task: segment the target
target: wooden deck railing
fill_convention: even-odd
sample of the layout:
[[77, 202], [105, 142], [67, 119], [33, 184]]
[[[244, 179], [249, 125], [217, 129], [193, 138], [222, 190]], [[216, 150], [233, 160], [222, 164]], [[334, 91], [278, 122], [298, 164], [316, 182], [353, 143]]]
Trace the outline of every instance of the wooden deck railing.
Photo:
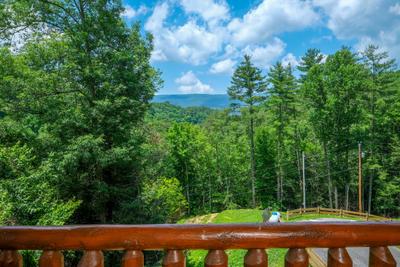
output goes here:
[[315, 208], [301, 208], [292, 210], [288, 210], [286, 213], [286, 218], [288, 221], [290, 217], [294, 215], [313, 214], [324, 214], [342, 216], [351, 216], [363, 219], [367, 221], [371, 220], [374, 221], [391, 221], [391, 218], [384, 217], [362, 212], [352, 211], [341, 209], [336, 209], [317, 207]]
[[83, 250], [84, 254], [77, 267], [102, 267], [104, 263], [102, 250], [126, 250], [121, 263], [123, 267], [136, 267], [143, 266], [144, 259], [142, 250], [166, 250], [162, 266], [177, 267], [185, 266], [185, 249], [207, 249], [208, 253], [205, 259], [205, 267], [223, 267], [228, 266], [228, 259], [225, 249], [248, 249], [247, 253], [243, 260], [243, 264], [248, 267], [267, 266], [267, 255], [265, 249], [270, 248], [289, 248], [285, 258], [285, 266], [308, 266], [309, 262], [305, 248], [312, 247], [319, 247], [328, 248], [328, 266], [352, 266], [351, 259], [346, 251], [346, 247], [370, 247], [369, 266], [397, 266], [387, 246], [400, 245], [400, 222], [354, 222], [350, 223], [301, 223], [255, 224], [203, 225], [142, 225], [138, 226], [116, 225], [69, 226], [61, 227], [0, 227], [0, 267], [22, 267], [22, 257], [17, 250], [43, 250], [39, 263], [39, 267], [63, 267], [63, 250]]

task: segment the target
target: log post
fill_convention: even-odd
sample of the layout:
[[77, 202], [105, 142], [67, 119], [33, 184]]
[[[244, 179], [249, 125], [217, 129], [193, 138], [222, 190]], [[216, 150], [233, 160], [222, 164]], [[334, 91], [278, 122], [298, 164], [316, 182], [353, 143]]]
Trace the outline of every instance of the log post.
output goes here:
[[127, 251], [126, 251], [122, 259], [122, 267], [143, 267], [144, 265], [144, 256], [142, 251], [138, 250], [129, 250]]
[[41, 256], [39, 260], [39, 266], [42, 267], [64, 267], [64, 258], [63, 254], [59, 251], [43, 251]]
[[396, 266], [396, 262], [390, 251], [387, 247], [372, 247], [370, 248], [369, 257], [369, 267], [394, 267]]
[[266, 251], [265, 253], [265, 249], [249, 249], [246, 254], [244, 258], [244, 266], [247, 267], [267, 267], [268, 265], [268, 257]]
[[307, 253], [305, 249], [303, 248], [290, 248], [286, 254], [285, 259], [285, 267], [308, 267], [309, 265], [309, 258]]
[[91, 251], [85, 251], [83, 256], [79, 262], [77, 267], [104, 267], [104, 259], [102, 251], [93, 250]]
[[210, 250], [207, 255], [205, 259], [205, 267], [228, 267], [228, 257], [224, 250]]
[[163, 260], [162, 265], [164, 267], [186, 267], [185, 256], [182, 250], [168, 250], [165, 255]]
[[344, 248], [329, 248], [328, 253], [328, 267], [351, 267], [353, 266], [352, 261], [346, 249]]
[[22, 257], [18, 251], [14, 250], [5, 250], [0, 252], [0, 267], [22, 267], [23, 265], [23, 261]]

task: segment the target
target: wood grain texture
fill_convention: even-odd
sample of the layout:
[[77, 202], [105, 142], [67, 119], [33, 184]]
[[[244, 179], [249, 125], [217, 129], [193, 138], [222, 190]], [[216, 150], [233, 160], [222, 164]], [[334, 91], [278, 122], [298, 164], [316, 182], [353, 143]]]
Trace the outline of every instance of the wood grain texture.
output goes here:
[[207, 255], [205, 259], [205, 267], [227, 267], [228, 265], [228, 257], [224, 250], [210, 250]]
[[247, 267], [267, 267], [268, 265], [268, 257], [266, 251], [265, 253], [265, 249], [249, 249], [246, 254], [244, 258], [244, 266]]
[[256, 224], [200, 225], [113, 225], [50, 227], [0, 227], [0, 249], [10, 250], [21, 249], [56, 250], [71, 249], [100, 250], [129, 249], [133, 250], [154, 249], [242, 249], [261, 248], [272, 248], [325, 247], [370, 246], [374, 247], [396, 245], [400, 245], [400, 222], [373, 222], [367, 223], [363, 222], [345, 223], [308, 223]]
[[39, 266], [42, 267], [64, 267], [64, 258], [63, 254], [59, 251], [43, 251], [41, 256], [39, 260]]
[[102, 251], [97, 251], [91, 250], [93, 251], [85, 251], [77, 267], [104, 267], [104, 259]]
[[289, 249], [285, 256], [285, 267], [308, 267], [309, 265], [309, 259], [307, 251], [303, 248], [292, 248], [290, 249]]
[[142, 251], [138, 250], [129, 250], [125, 252], [123, 257], [122, 260], [122, 267], [143, 267], [144, 265], [144, 255]]
[[370, 248], [369, 257], [369, 267], [394, 267], [396, 266], [396, 262], [393, 256], [390, 251], [387, 247], [372, 247]]
[[347, 251], [345, 248], [332, 248], [328, 249], [328, 267], [352, 267], [353, 265], [352, 260]]
[[23, 261], [22, 257], [19, 253], [18, 251], [12, 250], [2, 250], [0, 254], [0, 267], [22, 267], [23, 265]]
[[185, 256], [182, 250], [168, 250], [165, 255], [163, 259], [162, 266], [165, 267], [185, 267], [186, 265]]

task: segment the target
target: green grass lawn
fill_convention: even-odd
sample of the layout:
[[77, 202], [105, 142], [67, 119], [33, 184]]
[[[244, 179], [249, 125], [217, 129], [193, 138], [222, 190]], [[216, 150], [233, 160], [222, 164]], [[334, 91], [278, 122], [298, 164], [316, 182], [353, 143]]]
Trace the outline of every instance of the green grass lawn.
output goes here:
[[[212, 222], [213, 223], [253, 223], [262, 222], [262, 210], [244, 209], [239, 210], [227, 210], [220, 213], [216, 215]], [[207, 251], [201, 250], [193, 250], [188, 252], [187, 259], [188, 257], [187, 267], [200, 267], [204, 266], [204, 261]], [[269, 266], [274, 267], [280, 266], [284, 266], [284, 256], [287, 250], [288, 249], [268, 249], [268, 258]], [[230, 267], [243, 267], [243, 260], [247, 250], [227, 250], [228, 258]], [[184, 223], [186, 220], [180, 222]]]
[[[238, 210], [226, 210], [220, 213], [216, 214], [200, 216], [195, 218], [183, 219], [178, 223], [215, 223], [219, 224], [226, 223], [257, 223], [262, 222], [262, 210], [246, 209], [240, 209]], [[268, 266], [273, 267], [284, 266], [284, 259], [287, 249], [267, 249], [268, 257]], [[204, 266], [204, 261], [207, 251], [203, 250], [190, 250], [187, 255], [187, 267], [200, 267]], [[227, 250], [229, 262], [229, 267], [239, 267], [243, 266], [243, 260], [247, 250]], [[333, 215], [319, 214], [307, 214], [305, 215], [289, 217], [289, 222], [322, 218], [340, 218], [345, 219], [360, 220], [359, 218], [346, 216], [341, 217]], [[285, 222], [286, 214], [282, 212], [282, 216]]]

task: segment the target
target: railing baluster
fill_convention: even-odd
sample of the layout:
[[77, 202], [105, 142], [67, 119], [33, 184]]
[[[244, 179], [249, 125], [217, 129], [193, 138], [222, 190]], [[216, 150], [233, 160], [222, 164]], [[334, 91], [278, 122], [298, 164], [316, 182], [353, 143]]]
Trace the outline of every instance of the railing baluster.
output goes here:
[[396, 262], [390, 251], [387, 247], [372, 247], [370, 248], [369, 257], [369, 267], [394, 267], [396, 266]]
[[285, 267], [308, 267], [309, 265], [309, 259], [307, 251], [303, 248], [290, 248], [287, 252], [285, 258]]
[[142, 251], [138, 250], [129, 250], [127, 251], [126, 251], [122, 259], [122, 267], [143, 267], [144, 265], [144, 256]]
[[102, 251], [85, 251], [83, 256], [79, 262], [78, 265], [78, 267], [104, 267], [104, 259]]
[[265, 249], [249, 249], [246, 254], [244, 260], [244, 266], [247, 267], [267, 267], [268, 265], [268, 257], [266, 251], [265, 253]]
[[168, 250], [165, 255], [163, 260], [162, 265], [164, 267], [186, 267], [185, 256], [182, 250]]
[[23, 266], [23, 262], [22, 257], [17, 250], [5, 250], [1, 252], [0, 257], [0, 267], [21, 267]]
[[353, 266], [351, 257], [349, 255], [346, 249], [344, 248], [329, 248], [328, 251], [328, 267], [351, 267]]
[[39, 266], [42, 267], [64, 267], [64, 258], [63, 254], [59, 251], [43, 251], [41, 256], [39, 260]]
[[205, 259], [205, 267], [227, 267], [228, 265], [228, 257], [224, 250], [209, 250], [209, 251]]

